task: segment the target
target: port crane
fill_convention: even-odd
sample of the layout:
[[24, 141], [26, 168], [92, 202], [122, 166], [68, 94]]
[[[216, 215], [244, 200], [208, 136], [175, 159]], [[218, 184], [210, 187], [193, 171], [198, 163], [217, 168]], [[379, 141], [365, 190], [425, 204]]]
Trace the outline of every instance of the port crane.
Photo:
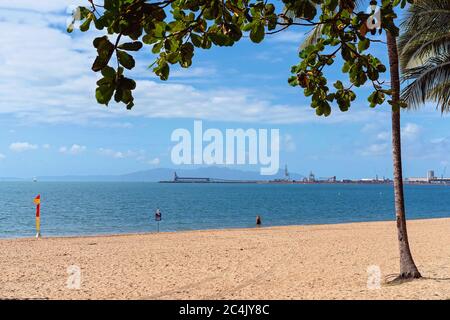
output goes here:
[[284, 173], [285, 179], [286, 181], [290, 181], [291, 180], [289, 170], [288, 172], [288, 168], [286, 164], [285, 167]]

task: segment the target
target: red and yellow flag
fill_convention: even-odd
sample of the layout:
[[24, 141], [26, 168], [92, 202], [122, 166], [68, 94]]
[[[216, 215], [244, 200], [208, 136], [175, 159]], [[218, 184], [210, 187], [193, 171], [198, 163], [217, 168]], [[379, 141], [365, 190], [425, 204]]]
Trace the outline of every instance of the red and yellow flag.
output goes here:
[[35, 197], [34, 202], [37, 206], [38, 205], [40, 204], [40, 195], [39, 195]]
[[39, 195], [34, 198], [34, 202], [36, 205], [36, 232], [37, 232], [36, 236], [39, 237], [40, 237], [40, 195]]

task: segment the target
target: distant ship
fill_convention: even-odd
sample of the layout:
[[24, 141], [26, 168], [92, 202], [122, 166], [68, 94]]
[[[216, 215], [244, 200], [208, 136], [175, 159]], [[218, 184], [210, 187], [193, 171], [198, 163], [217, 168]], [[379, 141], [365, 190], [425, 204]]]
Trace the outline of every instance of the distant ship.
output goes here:
[[37, 182], [37, 178], [35, 177], [33, 177], [32, 181], [35, 182]]

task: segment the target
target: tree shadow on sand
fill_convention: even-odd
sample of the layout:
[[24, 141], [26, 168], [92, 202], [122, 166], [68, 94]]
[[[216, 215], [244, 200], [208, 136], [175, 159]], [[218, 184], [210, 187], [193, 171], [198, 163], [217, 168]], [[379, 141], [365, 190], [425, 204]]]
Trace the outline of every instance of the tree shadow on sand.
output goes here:
[[386, 276], [384, 280], [384, 284], [387, 286], [394, 286], [415, 281], [419, 281], [432, 280], [438, 282], [450, 281], [450, 277], [446, 278], [432, 277], [423, 277], [416, 279], [406, 279], [398, 277], [398, 274], [391, 274]]

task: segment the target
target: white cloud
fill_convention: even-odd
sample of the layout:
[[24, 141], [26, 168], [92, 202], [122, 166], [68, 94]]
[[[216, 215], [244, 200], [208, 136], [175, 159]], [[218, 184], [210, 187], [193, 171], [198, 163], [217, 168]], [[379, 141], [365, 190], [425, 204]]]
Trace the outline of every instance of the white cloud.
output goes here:
[[[181, 68], [172, 72], [171, 71], [170, 77], [173, 78], [186, 78], [201, 77], [201, 78], [205, 77], [209, 77], [213, 76], [217, 74], [217, 70], [213, 67], [192, 67], [188, 69]], [[146, 73], [148, 74], [148, 70]]]
[[[154, 118], [188, 118], [219, 121], [252, 122], [279, 124], [314, 122], [326, 123], [355, 122], [372, 120], [382, 113], [371, 110], [352, 110], [352, 112], [344, 113], [336, 110], [332, 116], [326, 119], [317, 117], [312, 109], [308, 106], [293, 106], [282, 104], [274, 104], [270, 101], [259, 98], [262, 93], [244, 89], [226, 89], [198, 90], [192, 86], [177, 84], [162, 84], [151, 81], [146, 80], [140, 81], [137, 91], [136, 107], [131, 113], [135, 116]], [[114, 110], [118, 114], [122, 112]]]
[[264, 61], [264, 62], [275, 63], [283, 61], [283, 57], [282, 59], [281, 55], [278, 55], [274, 52], [264, 51], [259, 51], [255, 56], [256, 59]]
[[[379, 131], [383, 125], [373, 123], [369, 123], [362, 128], [361, 132], [375, 136], [372, 140], [373, 143], [366, 147], [362, 147], [358, 152], [360, 155], [367, 156], [378, 156], [387, 155], [390, 153], [391, 143], [391, 132], [388, 130]], [[420, 144], [420, 148], [425, 148], [423, 141], [420, 141], [420, 134], [422, 131], [422, 127], [414, 123], [406, 123], [401, 129], [401, 135], [404, 142], [403, 151], [407, 157], [418, 152], [415, 151]]]
[[379, 144], [374, 144], [370, 145], [362, 150], [360, 153], [364, 156], [380, 156], [388, 154], [389, 148], [390, 145], [387, 143], [381, 143]]
[[23, 152], [27, 151], [34, 150], [38, 149], [38, 146], [27, 142], [13, 142], [9, 147], [10, 150], [14, 152]]
[[404, 139], [413, 140], [417, 138], [420, 133], [422, 129], [419, 125], [412, 123], [407, 123], [401, 130], [402, 138]]
[[6, 156], [4, 154], [0, 153], [0, 161], [6, 158]]
[[117, 152], [111, 149], [100, 148], [99, 150], [98, 148], [98, 152], [101, 156], [102, 155], [115, 158], [122, 158], [119, 156], [115, 156], [117, 155], [121, 155], [121, 152]]
[[362, 133], [372, 133], [374, 131], [379, 130], [379, 124], [371, 122], [369, 122], [364, 125], [361, 130]]
[[305, 33], [303, 32], [286, 30], [286, 31], [281, 32], [271, 35], [268, 36], [268, 39], [274, 42], [278, 42], [291, 43], [297, 44], [300, 48], [300, 44], [304, 41], [302, 40], [305, 39]]
[[446, 137], [443, 137], [439, 138], [435, 138], [430, 140], [430, 143], [434, 144], [438, 144], [445, 143], [445, 142], [447, 139]]
[[296, 144], [293, 138], [290, 134], [285, 134], [283, 137], [283, 143], [284, 149], [288, 152], [294, 152], [296, 149]]
[[43, 144], [42, 147], [43, 149], [47, 149], [47, 150], [51, 148], [51, 145], [49, 144]]
[[33, 11], [46, 13], [47, 12], [55, 12], [65, 10], [68, 6], [73, 5], [88, 5], [87, 1], [83, 0], [38, 0], [40, 1], [32, 0], [22, 0], [18, 1], [0, 0], [0, 8], [5, 9], [10, 9], [17, 10], [15, 9], [29, 10]]
[[423, 128], [419, 127], [413, 130], [411, 126], [404, 144], [403, 151], [406, 158], [414, 159], [429, 160], [435, 160], [440, 163], [450, 158], [450, 137], [441, 137], [432, 139], [425, 137], [426, 131], [422, 135]]
[[427, 153], [431, 154], [429, 155], [435, 154], [440, 156], [444, 158], [446, 158], [450, 156], [450, 137], [445, 137], [441, 138], [433, 139], [428, 143], [424, 142], [422, 143], [423, 149], [427, 149]]
[[140, 153], [141, 152], [130, 151], [132, 150], [124, 151], [116, 151], [111, 149], [105, 148], [99, 148], [98, 151], [99, 154], [104, 156], [113, 157], [111, 158], [121, 159], [133, 157], [137, 157]]
[[88, 148], [85, 146], [80, 145], [76, 144], [74, 144], [70, 147], [68, 147], [64, 146], [60, 147], [59, 152], [65, 154], [73, 155], [77, 155], [82, 153]]
[[106, 148], [99, 148], [98, 150], [98, 154], [116, 159], [131, 159], [145, 164], [152, 165], [158, 165], [160, 164], [160, 160], [158, 157], [154, 158], [149, 158], [144, 150], [132, 151], [134, 150], [122, 151], [117, 151], [112, 149]]
[[[124, 106], [111, 103], [109, 108], [98, 105], [95, 100], [94, 94], [97, 77], [90, 69], [96, 53], [92, 45], [93, 33], [69, 35], [64, 30], [65, 16], [55, 17], [55, 21], [37, 22], [33, 19], [26, 19], [27, 13], [21, 11], [22, 20], [13, 19], [6, 15], [0, 13], [0, 37], [2, 41], [2, 49], [0, 53], [0, 66], [2, 73], [0, 80], [0, 114], [11, 116], [25, 123], [55, 123], [98, 124], [127, 120], [135, 117], [158, 118], [183, 118], [219, 121], [254, 122], [277, 124], [316, 122], [322, 123], [359, 122], [368, 121], [381, 114], [370, 110], [353, 110], [346, 114], [336, 111], [329, 119], [319, 118], [309, 106], [282, 104], [268, 98], [261, 98], [261, 91], [227, 88], [200, 89], [193, 86], [171, 82], [163, 83], [150, 80], [140, 80], [135, 95], [135, 108], [131, 111], [125, 110]], [[185, 74], [199, 77], [214, 73], [215, 69], [196, 67]], [[46, 0], [43, 6], [46, 11], [52, 11], [60, 5]], [[137, 69], [139, 70], [148, 63], [143, 59], [137, 59]], [[176, 72], [175, 77], [183, 77], [185, 73]], [[53, 24], [56, 20], [59, 24], [57, 29]], [[300, 37], [296, 32], [294, 37]]]
[[383, 141], [387, 141], [390, 140], [391, 136], [390, 132], [386, 131], [385, 131], [378, 133], [376, 138], [379, 140]]
[[149, 165], [158, 165], [160, 164], [160, 160], [159, 158], [155, 158], [149, 161], [148, 162]]

